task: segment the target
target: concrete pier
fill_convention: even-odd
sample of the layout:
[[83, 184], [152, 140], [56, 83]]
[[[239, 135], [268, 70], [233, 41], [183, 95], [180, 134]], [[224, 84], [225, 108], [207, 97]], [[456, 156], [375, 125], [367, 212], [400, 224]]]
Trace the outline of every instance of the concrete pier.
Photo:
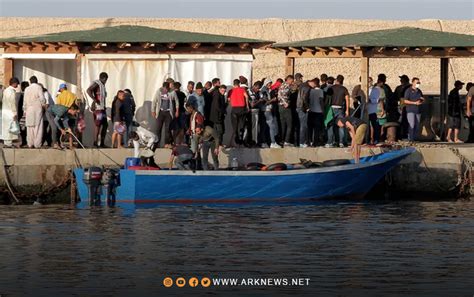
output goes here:
[[[71, 150], [39, 149], [2, 149], [6, 160], [0, 160], [0, 165], [4, 165], [10, 181], [17, 192], [39, 193], [44, 190], [53, 188], [66, 182], [69, 175], [70, 170], [78, 166], [116, 166], [123, 163], [125, 158], [133, 155], [132, 149], [81, 149]], [[416, 152], [401, 162], [391, 173], [387, 178], [391, 190], [403, 193], [422, 193], [428, 196], [433, 195], [444, 197], [453, 197], [459, 193], [458, 187], [466, 168], [466, 160], [474, 163], [474, 145], [419, 144]], [[347, 148], [296, 148], [274, 149], [224, 149], [219, 156], [221, 167], [227, 167], [233, 157], [237, 157], [240, 164], [246, 164], [250, 162], [258, 162], [269, 164], [280, 162], [291, 163], [299, 163], [300, 158], [316, 161], [322, 161], [331, 159], [352, 158]], [[162, 166], [167, 166], [170, 154], [170, 149], [157, 149], [155, 156], [156, 162]], [[384, 149], [364, 147], [362, 151], [363, 155], [379, 153]], [[6, 183], [4, 170], [0, 170], [0, 187], [6, 195]]]

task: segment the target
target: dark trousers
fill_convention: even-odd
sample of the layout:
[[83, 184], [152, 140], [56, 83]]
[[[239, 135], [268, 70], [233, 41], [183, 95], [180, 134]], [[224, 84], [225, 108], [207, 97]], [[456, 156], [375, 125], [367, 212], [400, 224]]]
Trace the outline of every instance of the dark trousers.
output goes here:
[[377, 115], [376, 113], [372, 113], [370, 114], [369, 115], [369, 119], [370, 123], [374, 130], [374, 141], [377, 142], [379, 141], [380, 135], [380, 126], [377, 120]]
[[219, 138], [219, 143], [223, 144], [223, 136], [225, 132], [225, 127], [224, 123], [214, 123], [213, 125], [216, 132]]
[[281, 124], [282, 136], [282, 140], [287, 143], [291, 142], [292, 131], [293, 125], [293, 114], [291, 109], [289, 108], [284, 108], [283, 106], [279, 106], [279, 111]]
[[160, 111], [157, 120], [157, 129], [158, 143], [162, 142], [161, 141], [162, 131], [164, 127], [165, 138], [164, 139], [164, 144], [170, 144], [171, 142], [171, 133], [170, 126], [172, 119], [171, 113], [168, 111]]
[[233, 130], [231, 139], [234, 139], [235, 143], [235, 144], [239, 145], [243, 143], [242, 135], [241, 131], [245, 123], [245, 121], [247, 114], [247, 109], [244, 107], [233, 107], [231, 111], [231, 116], [232, 128]]
[[45, 115], [48, 121], [49, 126], [51, 130], [51, 145], [56, 145], [54, 144], [58, 143], [58, 129], [54, 121], [54, 117], [56, 117], [48, 110], [46, 110]]
[[469, 135], [467, 141], [469, 143], [474, 143], [474, 115], [473, 115], [468, 118], [469, 126]]
[[[93, 113], [95, 125], [95, 129], [99, 129], [100, 132], [101, 146], [105, 146], [105, 139], [107, 134], [108, 122], [105, 110], [97, 110]], [[102, 115], [101, 121], [97, 120], [97, 116], [100, 112]], [[95, 139], [95, 143], [97, 144], [99, 139]]]
[[312, 146], [316, 146], [322, 143], [324, 122], [324, 117], [323, 113], [315, 112], [310, 112], [312, 111], [308, 112], [308, 143], [314, 145]]

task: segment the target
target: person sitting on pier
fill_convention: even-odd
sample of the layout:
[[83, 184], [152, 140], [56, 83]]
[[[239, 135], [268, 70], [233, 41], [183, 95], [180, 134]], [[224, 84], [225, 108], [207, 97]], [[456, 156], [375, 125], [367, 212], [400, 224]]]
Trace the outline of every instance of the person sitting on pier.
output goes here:
[[352, 153], [355, 159], [355, 163], [359, 163], [361, 150], [361, 145], [363, 144], [367, 128], [367, 124], [361, 119], [350, 116], [346, 117], [337, 119], [337, 125], [340, 129], [345, 127], [348, 131], [352, 139], [351, 146]]
[[[46, 116], [50, 126], [52, 130], [52, 139], [53, 147], [59, 149], [62, 147], [58, 145], [57, 134], [57, 129], [61, 130], [61, 135], [64, 135], [66, 133], [73, 133], [71, 128], [69, 124], [70, 116], [75, 117], [79, 112], [79, 108], [75, 103], [68, 107], [62, 105], [56, 104], [49, 107], [46, 112]], [[70, 148], [73, 148], [72, 143], [72, 138], [69, 138]]]
[[[145, 127], [138, 126], [135, 131], [130, 132], [129, 137], [132, 140], [134, 149], [134, 158], [141, 158], [142, 164], [144, 166], [159, 168], [159, 166], [155, 163], [154, 158], [154, 154], [159, 145], [158, 136], [150, 131], [144, 128]], [[144, 145], [145, 147], [140, 153], [140, 145]]]

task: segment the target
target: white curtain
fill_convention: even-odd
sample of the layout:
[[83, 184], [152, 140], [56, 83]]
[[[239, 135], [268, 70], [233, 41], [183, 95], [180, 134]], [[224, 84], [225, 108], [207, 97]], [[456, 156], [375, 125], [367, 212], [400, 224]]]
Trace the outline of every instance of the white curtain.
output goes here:
[[21, 81], [27, 81], [33, 75], [37, 77], [39, 82], [47, 89], [54, 98], [60, 84], [66, 82], [72, 92], [77, 92], [77, 76], [75, 60], [67, 59], [14, 59], [14, 76], [18, 78]]
[[[100, 72], [107, 72], [109, 77], [106, 84], [107, 94], [107, 106], [109, 111], [114, 97], [119, 90], [127, 89], [131, 90], [137, 106], [136, 115], [136, 119], [145, 126], [151, 129], [155, 129], [156, 124], [151, 117], [151, 102], [155, 93], [159, 88], [167, 77], [168, 63], [168, 59], [136, 59], [136, 56], [124, 55], [117, 56], [109, 55], [105, 56], [99, 55], [86, 55], [82, 60], [82, 83], [83, 95], [90, 100], [86, 95], [86, 91], [92, 81], [98, 79]], [[109, 124], [109, 132], [113, 128]]]
[[185, 87], [188, 81], [192, 81], [196, 82], [201, 81], [204, 85], [205, 81], [209, 81], [216, 77], [220, 79], [222, 84], [232, 85], [232, 81], [242, 75], [249, 79], [251, 82], [252, 64], [253, 59], [252, 55], [170, 55], [170, 76], [181, 83]]
[[[153, 131], [156, 129], [156, 123], [151, 117], [151, 99], [166, 78], [170, 77], [182, 83], [184, 89], [188, 81], [205, 82], [216, 77], [220, 78], [223, 84], [231, 85], [233, 80], [241, 75], [246, 76], [251, 82], [252, 63], [253, 59], [252, 55], [143, 55], [117, 54], [91, 54], [84, 56], [81, 63], [82, 73], [81, 81], [83, 93], [83, 97], [87, 98], [86, 91], [92, 81], [98, 79], [100, 72], [106, 72], [110, 75], [106, 85], [108, 94], [107, 99], [108, 113], [115, 94], [119, 90], [127, 88], [132, 91], [137, 107], [136, 120]], [[69, 85], [71, 91], [77, 93], [77, 80], [76, 63], [74, 59], [32, 59], [19, 59], [15, 56], [14, 67], [14, 74], [21, 80], [26, 80], [34, 74], [38, 79], [50, 92], [54, 96], [60, 83], [65, 82]], [[83, 138], [85, 145], [92, 144], [93, 130], [92, 114], [86, 111], [86, 122], [87, 128]], [[110, 122], [108, 131], [113, 130]]]

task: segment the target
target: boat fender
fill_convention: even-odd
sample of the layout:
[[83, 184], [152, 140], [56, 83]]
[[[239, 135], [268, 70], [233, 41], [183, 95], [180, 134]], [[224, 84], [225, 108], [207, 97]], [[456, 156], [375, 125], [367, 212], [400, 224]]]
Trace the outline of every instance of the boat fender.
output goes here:
[[246, 170], [252, 171], [255, 170], [262, 170], [263, 167], [265, 167], [265, 165], [261, 163], [255, 162], [251, 162], [246, 165]]
[[350, 160], [346, 159], [337, 159], [333, 160], [327, 160], [322, 163], [324, 167], [338, 166], [342, 165], [346, 165], [351, 163]]
[[278, 171], [287, 170], [287, 165], [284, 163], [275, 163], [266, 167], [265, 171]]

